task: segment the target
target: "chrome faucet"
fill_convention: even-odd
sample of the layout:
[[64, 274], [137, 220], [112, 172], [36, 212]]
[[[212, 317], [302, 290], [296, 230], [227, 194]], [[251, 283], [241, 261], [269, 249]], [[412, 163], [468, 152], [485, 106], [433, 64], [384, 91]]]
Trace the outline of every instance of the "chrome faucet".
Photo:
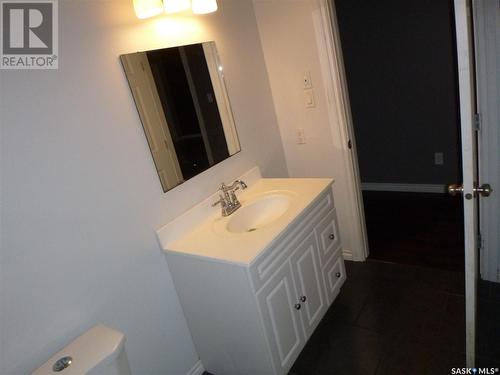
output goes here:
[[229, 187], [224, 183], [222, 183], [219, 190], [220, 190], [222, 194], [219, 194], [219, 200], [213, 203], [212, 206], [214, 207], [220, 203], [223, 217], [228, 216], [234, 212], [241, 207], [241, 204], [237, 198], [235, 192], [237, 190], [240, 188], [243, 190], [247, 188], [247, 186], [245, 182], [241, 180], [235, 180]]

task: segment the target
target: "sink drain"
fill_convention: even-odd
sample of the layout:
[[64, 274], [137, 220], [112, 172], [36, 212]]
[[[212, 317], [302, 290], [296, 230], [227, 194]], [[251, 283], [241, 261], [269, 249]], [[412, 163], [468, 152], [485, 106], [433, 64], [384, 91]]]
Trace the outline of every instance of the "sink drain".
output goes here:
[[251, 228], [246, 231], [248, 232], [252, 232], [257, 230], [257, 228]]

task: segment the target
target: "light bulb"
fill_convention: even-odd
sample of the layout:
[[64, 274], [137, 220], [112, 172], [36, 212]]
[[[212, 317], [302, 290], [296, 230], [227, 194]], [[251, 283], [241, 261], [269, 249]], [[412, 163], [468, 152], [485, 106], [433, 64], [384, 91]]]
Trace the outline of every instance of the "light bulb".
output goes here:
[[161, 0], [133, 0], [134, 9], [137, 17], [141, 19], [152, 17], [159, 14], [163, 12], [163, 5]]
[[188, 10], [191, 6], [191, 1], [189, 0], [163, 0], [164, 5], [164, 9], [166, 13], [173, 13], [180, 12], [186, 10]]
[[209, 13], [214, 12], [218, 9], [216, 0], [192, 0], [192, 10], [194, 14], [205, 14]]

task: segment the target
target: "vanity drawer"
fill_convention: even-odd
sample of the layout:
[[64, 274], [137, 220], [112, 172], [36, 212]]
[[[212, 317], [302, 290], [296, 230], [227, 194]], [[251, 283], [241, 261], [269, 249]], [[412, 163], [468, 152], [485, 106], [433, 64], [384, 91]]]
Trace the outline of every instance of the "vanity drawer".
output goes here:
[[334, 209], [324, 218], [316, 228], [316, 232], [319, 243], [319, 247], [320, 259], [321, 265], [324, 266], [333, 255], [337, 251], [340, 246], [340, 241], [336, 216], [336, 210]]
[[270, 246], [268, 251], [264, 251], [251, 266], [249, 270], [249, 274], [254, 292], [257, 292], [286, 260], [291, 253], [304, 239], [314, 231], [316, 227], [329, 212], [334, 208], [332, 190], [328, 190], [328, 192], [320, 196], [313, 205], [309, 208], [292, 223], [291, 228], [286, 230], [284, 234], [278, 237]]
[[335, 256], [331, 258], [323, 268], [322, 272], [325, 284], [325, 288], [328, 301], [328, 305], [330, 305], [336, 297], [340, 289], [346, 278], [345, 266], [342, 258], [340, 247], [335, 253]]

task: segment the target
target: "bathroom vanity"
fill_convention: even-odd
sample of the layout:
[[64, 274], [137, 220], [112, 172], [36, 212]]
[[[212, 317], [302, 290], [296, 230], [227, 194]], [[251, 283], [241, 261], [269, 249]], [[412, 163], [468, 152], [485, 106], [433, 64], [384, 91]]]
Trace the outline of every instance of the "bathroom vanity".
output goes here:
[[209, 204], [218, 199], [216, 194], [157, 231], [196, 348], [205, 369], [213, 374], [286, 374], [338, 293], [346, 277], [331, 186], [332, 179], [261, 179], [257, 169], [245, 176], [250, 187], [237, 195], [243, 207], [231, 215], [222, 218], [220, 210]]

